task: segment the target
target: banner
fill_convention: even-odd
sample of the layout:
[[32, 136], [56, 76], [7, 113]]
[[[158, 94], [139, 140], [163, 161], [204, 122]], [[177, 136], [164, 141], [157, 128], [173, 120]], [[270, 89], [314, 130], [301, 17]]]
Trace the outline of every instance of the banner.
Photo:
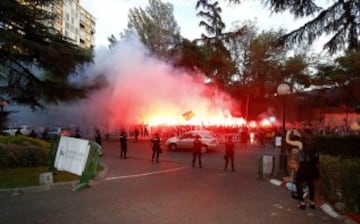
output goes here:
[[61, 136], [59, 143], [57, 152], [55, 160], [55, 168], [61, 171], [67, 171], [74, 174], [81, 176], [85, 168], [89, 152], [90, 147], [89, 140], [87, 140], [76, 138], [69, 137], [65, 136]]
[[186, 121], [188, 121], [194, 117], [195, 115], [195, 113], [191, 111], [189, 111], [187, 112], [182, 114], [182, 115]]

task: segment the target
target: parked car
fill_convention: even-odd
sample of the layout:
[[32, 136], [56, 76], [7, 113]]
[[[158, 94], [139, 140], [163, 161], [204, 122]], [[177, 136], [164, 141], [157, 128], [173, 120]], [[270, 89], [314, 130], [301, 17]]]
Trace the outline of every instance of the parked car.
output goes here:
[[18, 129], [20, 131], [21, 135], [25, 135], [28, 136], [34, 128], [30, 126], [26, 125], [23, 125], [21, 126], [8, 128], [3, 130], [3, 135], [10, 136], [15, 136]]
[[217, 150], [219, 144], [217, 139], [214, 133], [206, 130], [195, 130], [193, 131], [189, 131], [185, 133], [178, 137], [172, 137], [167, 139], [165, 144], [169, 149], [170, 151], [174, 151], [178, 149], [191, 150], [192, 150], [193, 146], [193, 140], [194, 142], [196, 136], [200, 136], [200, 139], [203, 144], [203, 149], [201, 150], [205, 152]]
[[49, 128], [47, 133], [50, 138], [57, 136], [72, 136], [72, 130], [70, 128], [62, 127], [52, 127], [54, 128]]

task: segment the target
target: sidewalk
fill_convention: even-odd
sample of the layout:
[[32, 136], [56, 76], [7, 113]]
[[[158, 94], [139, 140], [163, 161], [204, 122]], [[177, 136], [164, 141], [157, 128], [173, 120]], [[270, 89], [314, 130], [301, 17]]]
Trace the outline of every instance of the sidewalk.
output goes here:
[[[345, 223], [350, 224], [356, 224], [356, 223], [360, 224], [360, 220], [358, 215], [350, 214], [351, 213], [346, 213], [343, 215], [334, 210], [333, 206], [325, 201], [322, 200], [318, 198], [319, 199], [315, 199], [315, 202], [317, 206], [318, 207], [325, 213], [331, 217], [338, 219], [343, 219]], [[280, 154], [278, 153], [275, 157], [275, 176], [273, 177], [268, 178], [269, 183], [279, 187], [288, 191], [290, 191], [289, 187], [290, 186], [288, 185], [293, 183], [285, 179], [287, 178], [282, 177], [280, 173], [279, 174], [280, 167], [279, 169], [280, 163]]]

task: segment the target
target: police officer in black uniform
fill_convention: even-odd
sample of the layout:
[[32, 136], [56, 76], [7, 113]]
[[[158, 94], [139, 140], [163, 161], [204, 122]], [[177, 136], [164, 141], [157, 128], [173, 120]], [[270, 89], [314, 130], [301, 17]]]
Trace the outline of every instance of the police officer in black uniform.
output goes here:
[[202, 141], [201, 143], [200, 137], [201, 136], [197, 135], [196, 134], [195, 139], [193, 142], [193, 155], [192, 166], [195, 167], [195, 162], [197, 157], [199, 162], [199, 167], [202, 168], [202, 167], [201, 150], [203, 146]]
[[102, 139], [101, 134], [99, 130], [96, 130], [95, 141], [95, 142], [101, 146], [102, 144]]
[[152, 161], [153, 163], [156, 156], [156, 161], [158, 164], [159, 160], [159, 155], [161, 152], [161, 148], [160, 143], [161, 141], [158, 133], [157, 132], [151, 140], [152, 148], [153, 153], [152, 151]]
[[224, 157], [225, 161], [225, 166], [224, 170], [227, 171], [227, 169], [229, 161], [230, 159], [232, 171], [235, 171], [234, 164], [234, 146], [235, 146], [233, 141], [232, 140], [232, 136], [228, 136], [227, 140], [225, 144], [225, 153]]
[[122, 130], [120, 134], [120, 145], [121, 149], [120, 154], [120, 158], [128, 159], [127, 158], [127, 135], [125, 131], [126, 130]]

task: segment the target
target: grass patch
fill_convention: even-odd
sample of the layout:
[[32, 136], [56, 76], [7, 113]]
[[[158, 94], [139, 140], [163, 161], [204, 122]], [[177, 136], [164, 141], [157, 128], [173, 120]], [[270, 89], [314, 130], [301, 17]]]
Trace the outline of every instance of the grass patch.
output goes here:
[[[43, 166], [41, 167], [27, 167], [3, 169], [0, 169], [0, 189], [16, 188], [20, 187], [39, 186], [39, 175], [42, 173], [48, 172], [48, 167]], [[58, 171], [53, 175], [54, 183], [63, 182], [76, 181], [80, 179], [80, 177], [76, 175], [72, 174], [68, 172]], [[98, 167], [98, 172], [102, 171], [105, 168], [100, 165]]]

